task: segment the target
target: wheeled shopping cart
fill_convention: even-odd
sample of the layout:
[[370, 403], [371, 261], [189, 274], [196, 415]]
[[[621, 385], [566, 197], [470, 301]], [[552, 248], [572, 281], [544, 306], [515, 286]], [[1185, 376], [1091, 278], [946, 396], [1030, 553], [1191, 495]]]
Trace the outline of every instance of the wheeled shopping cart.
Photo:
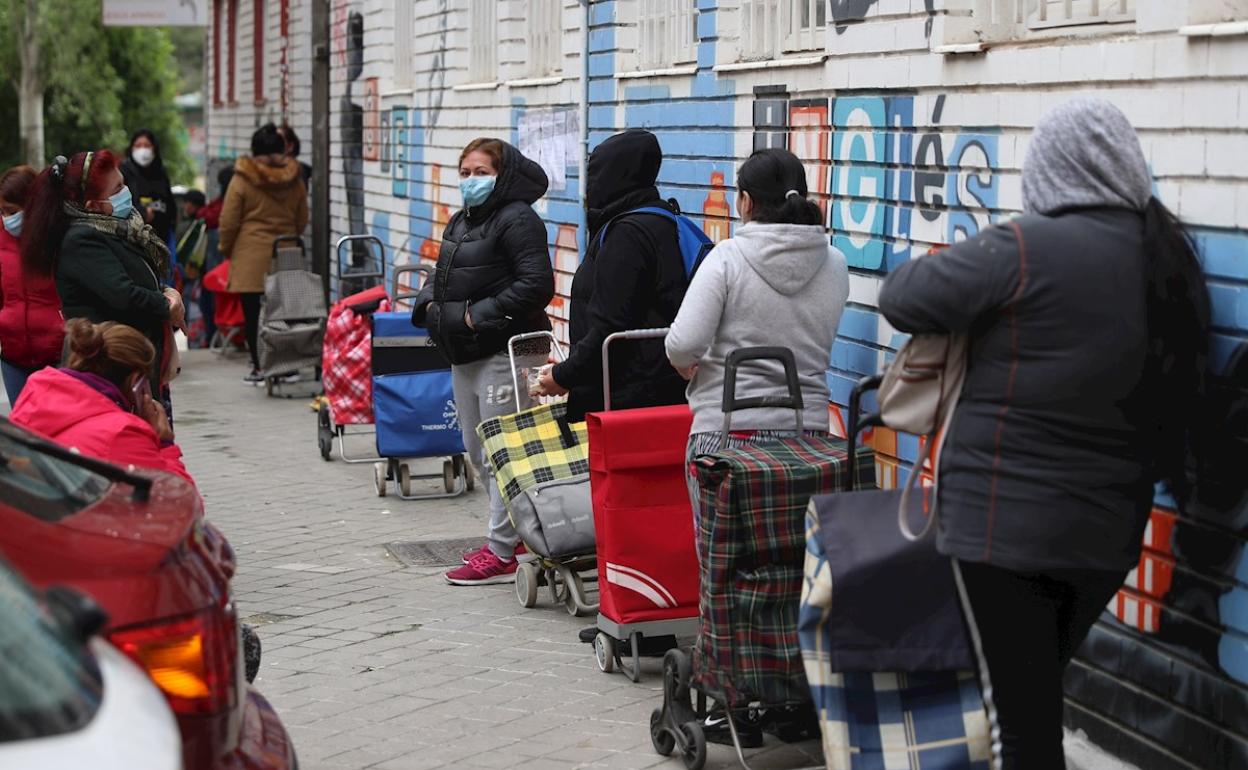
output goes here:
[[309, 269], [305, 245], [299, 236], [290, 235], [277, 238], [273, 243], [271, 269], [265, 280], [265, 293], [260, 312], [257, 343], [260, 369], [264, 378], [268, 395], [288, 396], [281, 388], [303, 368], [319, 370], [326, 323], [328, 315], [320, 276]]
[[[590, 490], [586, 427], [584, 423], [568, 424], [564, 402], [552, 402], [513, 414], [487, 419], [477, 429], [509, 516], [519, 536], [536, 560], [519, 564], [515, 580], [516, 597], [526, 609], [536, 605], [540, 587], [548, 586], [553, 601], [575, 616], [596, 613], [599, 605], [591, 600], [586, 583], [596, 582], [596, 577], [584, 578], [581, 573], [594, 569], [594, 524]], [[528, 376], [523, 374], [545, 363], [550, 354], [562, 359], [564, 352], [551, 332], [536, 332], [513, 336], [508, 343], [518, 410], [521, 404], [521, 388], [529, 389]]]
[[[340, 456], [347, 463], [373, 462], [378, 459], [375, 454], [353, 457], [347, 453], [346, 436], [374, 436], [374, 420], [372, 400], [372, 341], [373, 313], [390, 310], [389, 298], [383, 286], [377, 286], [338, 301], [330, 310], [322, 353], [322, 383], [324, 394], [317, 408], [317, 445], [324, 460], [331, 460], [335, 442]], [[348, 435], [347, 426], [359, 427]]]
[[[400, 292], [405, 276], [415, 274], [428, 281], [431, 270], [423, 266], [406, 266], [395, 269], [393, 304], [398, 310], [374, 313], [371, 356], [373, 416], [376, 427], [376, 448], [380, 460], [375, 463], [375, 487], [379, 496], [386, 496], [389, 482], [394, 482], [400, 498], [406, 500], [433, 499], [460, 496], [475, 486], [472, 473], [464, 455], [465, 449], [453, 393], [451, 369], [426, 330], [412, 325], [410, 312], [403, 303], [416, 295], [413, 291]], [[410, 461], [414, 459], [444, 457], [440, 473], [413, 473]], [[429, 493], [412, 492], [413, 479], [441, 479], [444, 491]]]
[[[698, 629], [699, 574], [685, 466], [686, 447], [693, 415], [686, 404], [612, 411], [609, 350], [617, 342], [666, 337], [667, 329], [621, 331], [607, 336], [602, 349], [604, 411], [587, 415], [590, 473], [596, 536], [600, 603], [594, 649], [598, 667], [607, 674], [619, 668], [635, 682], [639, 681], [642, 649], [658, 655], [675, 646], [677, 637], [692, 637]], [[620, 651], [628, 647], [632, 667], [625, 665]], [[646, 646], [647, 639], [660, 644]]]
[[[792, 352], [785, 348], [750, 348], [734, 351], [726, 360], [723, 402], [725, 449], [693, 460], [703, 514], [700, 524], [700, 624], [692, 655], [676, 648], [664, 657], [664, 705], [651, 714], [650, 728], [653, 747], [664, 756], [678, 749], [687, 768], [698, 770], [706, 763], [706, 721], [709, 716], [726, 722], [741, 765], [748, 769], [738, 723], [758, 727], [779, 726], [793, 738], [813, 737], [818, 731], [799, 647], [797, 621], [805, 555], [804, 513], [812, 495], [839, 491], [850, 465], [845, 442], [822, 435], [804, 435], [802, 421], [802, 396]], [[759, 407], [792, 408], [796, 415], [796, 437], [732, 447], [730, 420], [734, 410]], [[784, 367], [789, 396], [736, 397], [735, 384], [738, 368], [749, 361], [780, 361]], [[857, 464], [873, 468], [873, 458], [869, 453], [856, 456]]]

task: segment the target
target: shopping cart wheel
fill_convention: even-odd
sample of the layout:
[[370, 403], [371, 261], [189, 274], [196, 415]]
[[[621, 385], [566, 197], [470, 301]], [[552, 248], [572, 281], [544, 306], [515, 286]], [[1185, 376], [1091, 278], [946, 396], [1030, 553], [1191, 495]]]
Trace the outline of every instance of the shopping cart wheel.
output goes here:
[[578, 574], [570, 568], [562, 566], [560, 570], [564, 581], [567, 585], [564, 603], [565, 608], [569, 614], [575, 617], [580, 615], [579, 608], [577, 602], [577, 597], [584, 597], [584, 591], [583, 582]]
[[411, 497], [411, 478], [410, 469], [407, 463], [398, 463], [396, 467], [396, 479], [399, 490], [402, 496]]
[[321, 403], [317, 415], [318, 427], [317, 434], [318, 446], [323, 460], [327, 461], [331, 460], [331, 456], [334, 434], [329, 406], [327, 403]]
[[532, 563], [522, 563], [518, 567], [515, 577], [515, 588], [517, 597], [521, 605], [527, 609], [535, 606], [537, 602], [538, 590], [538, 576], [536, 566]]
[[682, 739], [682, 759], [687, 770], [700, 770], [704, 767], [706, 760], [706, 739], [703, 727], [699, 721], [693, 720], [683, 723], [680, 727]]
[[615, 660], [616, 648], [615, 639], [600, 631], [596, 636], [594, 642], [594, 649], [597, 662], [600, 672], [611, 674], [615, 669]]
[[387, 493], [388, 470], [386, 462], [378, 462], [374, 464], [374, 478], [376, 491], [379, 497], [385, 497]]
[[675, 740], [671, 733], [663, 727], [663, 711], [660, 707], [652, 711], [650, 718], [650, 733], [652, 745], [656, 752], [662, 756], [670, 756], [675, 749]]
[[449, 458], [443, 462], [443, 479], [445, 491], [449, 494], [455, 492], [456, 482], [456, 476], [453, 462]]
[[465, 487], [467, 491], [472, 491], [475, 487], [475, 481], [471, 466], [466, 461], [464, 454], [457, 454], [452, 459], [456, 475], [462, 475], [465, 481]]

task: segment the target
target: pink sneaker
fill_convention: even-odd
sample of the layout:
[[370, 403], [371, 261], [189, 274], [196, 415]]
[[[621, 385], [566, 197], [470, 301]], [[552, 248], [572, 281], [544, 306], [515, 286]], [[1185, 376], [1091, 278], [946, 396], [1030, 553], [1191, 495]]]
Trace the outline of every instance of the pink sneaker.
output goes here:
[[471, 558], [468, 564], [452, 570], [444, 575], [445, 579], [453, 585], [480, 585], [513, 582], [518, 564], [517, 560], [503, 561], [486, 548], [481, 552]]
[[[537, 560], [537, 557], [529, 552], [523, 543], [518, 543], [515, 548], [513, 558], [520, 563], [525, 563]], [[480, 554], [490, 551], [487, 543], [479, 548], [475, 548], [464, 551], [461, 555], [461, 560], [464, 565], [469, 564], [473, 558]]]

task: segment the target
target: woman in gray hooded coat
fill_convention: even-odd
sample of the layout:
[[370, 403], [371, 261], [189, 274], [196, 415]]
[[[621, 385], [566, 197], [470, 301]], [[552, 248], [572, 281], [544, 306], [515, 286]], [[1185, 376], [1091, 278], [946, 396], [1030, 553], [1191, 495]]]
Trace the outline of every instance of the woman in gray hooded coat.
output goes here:
[[[711, 251], [696, 272], [664, 343], [670, 362], [689, 383], [687, 394], [694, 417], [687, 449], [688, 459], [724, 448], [722, 399], [727, 355], [736, 349], [757, 346], [784, 346], [793, 351], [804, 403], [803, 424], [807, 432], [827, 434], [829, 427], [829, 391], [826, 377], [837, 328], [848, 297], [848, 271], [845, 256], [830, 245], [820, 208], [807, 199], [806, 172], [800, 160], [790, 152], [775, 148], [757, 151], [739, 168], [737, 209], [744, 224]], [[792, 409], [761, 407], [733, 413], [730, 447], [792, 436], [795, 432], [795, 416]], [[742, 398], [783, 393], [785, 379], [779, 361], [754, 361], [740, 368], [736, 390]], [[700, 517], [696, 485], [690, 474], [689, 481], [696, 531]]]
[[1134, 130], [1121, 111], [1102, 99], [1077, 99], [1051, 110], [1035, 129], [1023, 169], [1024, 216], [939, 252], [907, 263], [888, 276], [880, 297], [880, 310], [897, 329], [913, 333], [968, 332], [971, 342], [968, 374], [940, 463], [938, 548], [953, 559], [966, 618], [979, 654], [986, 704], [994, 722], [996, 768], [1064, 768], [1062, 671], [1138, 558], [1157, 480], [1166, 483], [1181, 505], [1188, 492], [1183, 456], [1196, 428], [1192, 408], [1202, 387], [1208, 341], [1209, 298], [1196, 255], [1180, 224], [1152, 194], [1150, 175]]

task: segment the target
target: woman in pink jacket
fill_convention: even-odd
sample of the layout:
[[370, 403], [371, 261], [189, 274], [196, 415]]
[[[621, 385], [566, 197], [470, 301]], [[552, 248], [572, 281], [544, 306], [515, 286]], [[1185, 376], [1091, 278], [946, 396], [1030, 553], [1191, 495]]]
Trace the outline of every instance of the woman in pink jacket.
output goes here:
[[86, 455], [119, 465], [158, 470], [176, 474], [194, 483], [182, 462], [181, 453], [163, 407], [152, 399], [148, 378], [155, 356], [155, 348], [143, 334], [128, 326], [112, 322], [96, 324], [81, 318], [71, 320], [66, 326], [69, 351], [66, 368], [45, 368], [31, 375], [10, 416], [12, 422]]
[[64, 332], [61, 306], [54, 279], [23, 268], [19, 252], [19, 242], [26, 206], [37, 173], [30, 166], [16, 166], [0, 175], [0, 214], [3, 218], [3, 225], [0, 229], [0, 370], [10, 404], [15, 403], [27, 379], [34, 370], [60, 362]]

